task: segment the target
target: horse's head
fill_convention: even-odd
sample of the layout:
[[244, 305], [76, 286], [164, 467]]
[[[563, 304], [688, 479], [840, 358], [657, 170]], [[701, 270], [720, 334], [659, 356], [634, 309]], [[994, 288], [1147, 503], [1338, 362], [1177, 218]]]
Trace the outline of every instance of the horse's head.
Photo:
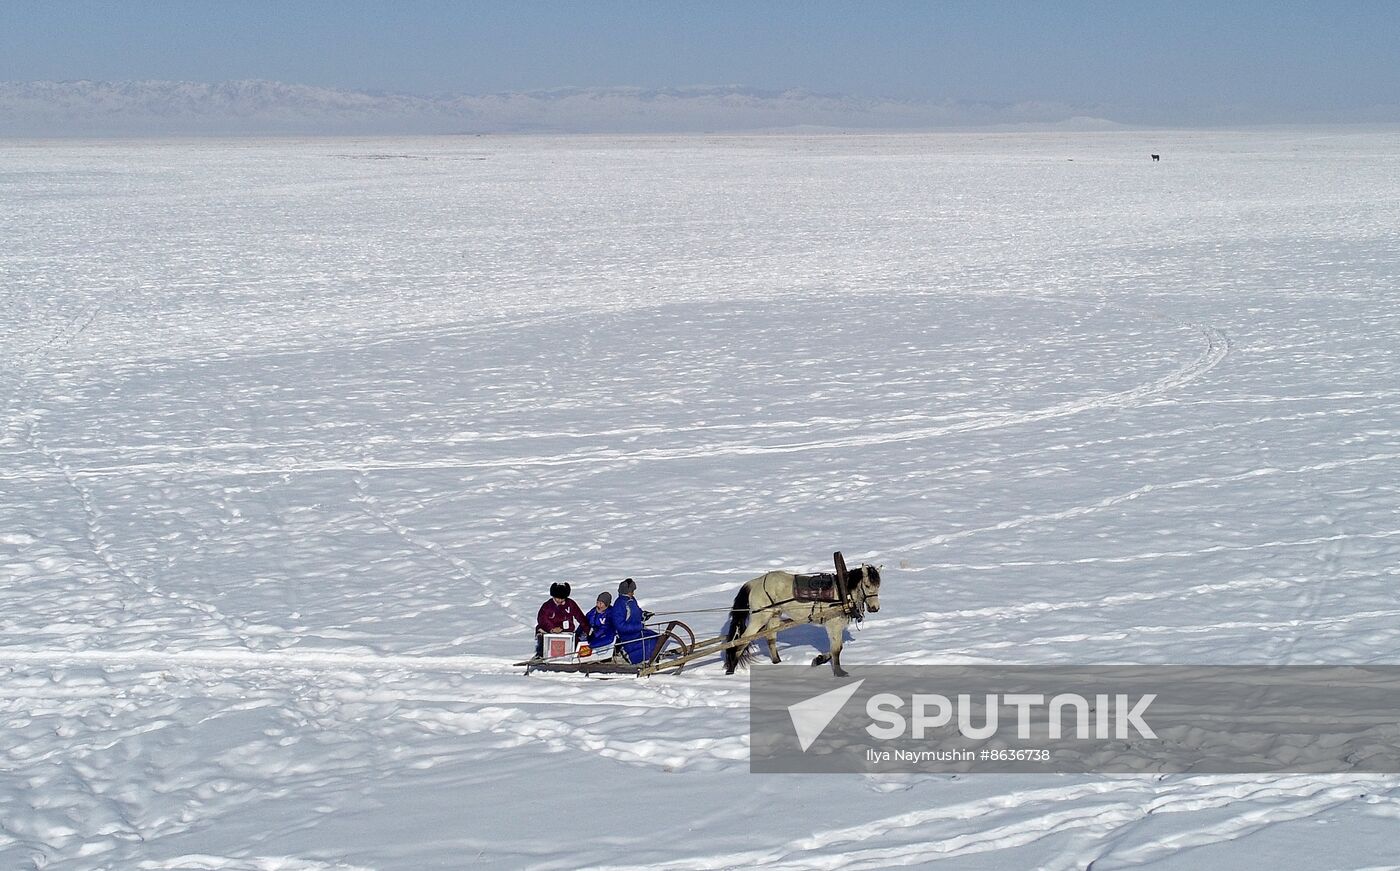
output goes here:
[[880, 611], [879, 600], [879, 593], [881, 580], [878, 568], [867, 564], [862, 566], [860, 572], [861, 580], [856, 589], [856, 596], [859, 602], [861, 610], [873, 613]]

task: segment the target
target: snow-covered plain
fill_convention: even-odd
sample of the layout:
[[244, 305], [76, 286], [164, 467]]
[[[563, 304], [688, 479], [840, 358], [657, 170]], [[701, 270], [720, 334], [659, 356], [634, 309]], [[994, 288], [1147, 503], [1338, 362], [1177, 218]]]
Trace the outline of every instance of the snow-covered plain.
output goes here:
[[[652, 610], [725, 608], [739, 583], [769, 567], [823, 568], [832, 550], [886, 567], [881, 609], [847, 642], [845, 664], [935, 662], [1400, 663], [1400, 132], [1316, 129], [1231, 133], [46, 142], [0, 143], [0, 867], [57, 869], [800, 868], [1400, 867], [1400, 777], [760, 776], [747, 773], [747, 681], [715, 666], [640, 682], [517, 673], [549, 582], [569, 579], [583, 605], [630, 574]], [[807, 668], [815, 633], [795, 633], [782, 668]], [[708, 635], [723, 615], [688, 615]]]

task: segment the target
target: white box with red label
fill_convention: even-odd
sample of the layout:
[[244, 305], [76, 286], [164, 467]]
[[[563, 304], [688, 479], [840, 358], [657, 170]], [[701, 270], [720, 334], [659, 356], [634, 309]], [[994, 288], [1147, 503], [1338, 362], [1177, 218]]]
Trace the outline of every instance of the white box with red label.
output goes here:
[[573, 656], [576, 649], [576, 639], [572, 633], [544, 633], [543, 638], [543, 655], [545, 659], [555, 659]]

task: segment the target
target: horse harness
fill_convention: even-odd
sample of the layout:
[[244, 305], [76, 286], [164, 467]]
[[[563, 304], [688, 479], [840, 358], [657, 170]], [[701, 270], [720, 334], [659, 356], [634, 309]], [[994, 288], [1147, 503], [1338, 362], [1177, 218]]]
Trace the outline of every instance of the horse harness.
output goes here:
[[792, 598], [771, 603], [768, 607], [779, 607], [793, 602], [813, 605], [814, 612], [819, 605], [841, 603], [843, 612], [851, 619], [860, 622], [864, 616], [863, 610], [857, 600], [855, 593], [863, 581], [854, 585], [842, 584], [842, 578], [836, 573], [814, 573], [812, 574], [795, 574], [793, 585], [794, 594]]

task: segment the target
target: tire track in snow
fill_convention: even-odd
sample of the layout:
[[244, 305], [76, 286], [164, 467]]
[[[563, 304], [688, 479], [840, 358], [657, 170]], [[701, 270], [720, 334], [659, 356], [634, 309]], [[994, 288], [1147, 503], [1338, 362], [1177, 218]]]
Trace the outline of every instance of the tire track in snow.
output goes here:
[[225, 614], [211, 604], [162, 589], [140, 576], [115, 557], [108, 540], [114, 537], [105, 533], [91, 490], [72, 475], [63, 460], [38, 438], [37, 429], [32, 419], [27, 422], [24, 430], [28, 445], [59, 470], [68, 486], [75, 495], [83, 513], [85, 534], [89, 548], [111, 575], [142, 591], [152, 600], [166, 602], [196, 612], [222, 626], [236, 642], [251, 648], [252, 644], [248, 636], [253, 628], [249, 622]]
[[[1342, 554], [1351, 544], [1351, 537], [1338, 521], [1347, 513], [1335, 495], [1325, 491], [1309, 476], [1304, 476], [1299, 483], [1312, 495], [1309, 501], [1311, 511], [1319, 512], [1329, 528], [1338, 531], [1330, 536], [1325, 536], [1318, 555], [1323, 557], [1323, 565], [1316, 573], [1313, 581], [1302, 589], [1301, 620], [1270, 640], [1270, 651], [1267, 658], [1270, 662], [1287, 663], [1293, 660], [1300, 644], [1304, 639], [1301, 629], [1306, 626], [1319, 624], [1317, 618], [1323, 606], [1323, 600], [1337, 582], [1354, 573], [1341, 571]], [[1269, 442], [1257, 438], [1252, 439], [1260, 456], [1266, 460], [1273, 456]], [[1353, 613], [1349, 616], [1359, 618], [1364, 615]]]
[[[745, 765], [748, 754], [747, 730], [748, 686], [710, 676], [619, 682], [553, 680], [545, 693], [536, 678], [526, 680], [508, 658], [467, 655], [427, 656], [307, 650], [251, 651], [228, 649], [173, 651], [0, 648], [0, 668], [36, 668], [61, 673], [74, 668], [106, 669], [106, 679], [73, 684], [64, 676], [16, 685], [7, 695], [13, 703], [54, 702], [69, 704], [127, 698], [131, 686], [142, 686], [146, 676], [154, 672], [193, 696], [261, 706], [283, 706], [308, 686], [315, 687], [314, 715], [339, 729], [352, 724], [334, 708], [382, 705], [393, 714], [366, 732], [366, 743], [411, 741], [397, 726], [432, 735], [474, 736], [475, 753], [532, 743], [549, 752], [595, 754], [626, 765], [671, 771], [700, 767], [710, 770]], [[657, 712], [688, 724], [639, 738], [629, 713], [651, 716]], [[211, 672], [206, 678], [181, 673], [189, 670]]]
[[[1223, 821], [1214, 821], [1200, 830], [1142, 846], [1143, 858], [1160, 858], [1173, 850], [1236, 839], [1284, 819], [1305, 818], [1357, 799], [1394, 780], [1378, 777], [1358, 785], [1352, 775], [1329, 777], [1304, 775], [1276, 777], [1261, 784], [1258, 776], [1193, 778], [1164, 781], [1157, 778], [1129, 777], [999, 795], [902, 813], [794, 839], [774, 848], [688, 858], [636, 866], [609, 866], [615, 871], [654, 869], [705, 871], [734, 868], [801, 869], [827, 866], [856, 869], [877, 869], [943, 861], [1025, 847], [1051, 836], [1086, 830], [1097, 843], [1151, 815], [1218, 810], [1239, 803], [1264, 803]], [[1102, 849], [1090, 855], [1061, 855], [1047, 868], [1080, 869], [1090, 866]], [[908, 838], [905, 843], [857, 848], [865, 844], [887, 842], [897, 837]], [[1068, 803], [1068, 810], [1053, 810]]]
[[[1381, 610], [1349, 613], [1341, 616], [1325, 618], [1281, 619], [1258, 621], [1219, 621], [1202, 624], [1172, 626], [1150, 625], [1125, 626], [1100, 632], [1082, 632], [1024, 640], [988, 642], [941, 650], [934, 662], [947, 662], [949, 657], [975, 657], [980, 660], [986, 659], [985, 654], [996, 651], [1013, 650], [1023, 652], [1036, 647], [1053, 648], [1059, 646], [1108, 641], [1138, 641], [1146, 636], [1199, 635], [1225, 637], [1225, 632], [1243, 630], [1253, 638], [1260, 632], [1273, 633], [1302, 629], [1325, 630], [1337, 627], [1348, 629], [1357, 621], [1383, 620], [1392, 625], [1400, 614], [1400, 609]], [[897, 658], [890, 661], [900, 664], [925, 663], [931, 660], [919, 655], [907, 659]], [[1257, 661], [1272, 664], [1288, 664], [1272, 653], [1266, 653]], [[1154, 651], [1162, 648], [1153, 646]]]
[[[153, 600], [170, 602], [201, 614], [222, 625], [241, 644], [248, 645], [249, 641], [243, 633], [251, 624], [224, 615], [212, 605], [163, 590], [139, 576], [115, 558], [107, 541], [91, 490], [80, 482], [69, 465], [40, 439], [33, 414], [27, 416], [21, 413], [10, 421], [11, 427], [17, 427], [25, 444], [53, 467], [76, 496], [83, 513], [85, 535], [90, 549], [111, 575], [144, 592]], [[82, 335], [97, 319], [105, 303], [100, 300], [78, 312], [46, 340], [15, 359], [35, 363], [55, 350], [69, 345]], [[23, 390], [30, 374], [21, 371], [11, 384], [12, 404], [17, 402], [21, 410], [31, 403]]]
[[[235, 857], [207, 854], [185, 854], [174, 858], [157, 860], [143, 860], [134, 866], [139, 871], [376, 871], [368, 866], [334, 861], [311, 860], [286, 856], [264, 857]], [[107, 865], [103, 869], [115, 869], [117, 866]]]
[[1121, 564], [1170, 559], [1188, 559], [1218, 553], [1229, 553], [1297, 547], [1308, 547], [1352, 540], [1381, 540], [1400, 536], [1400, 529], [1360, 533], [1345, 533], [1301, 539], [1279, 539], [1253, 544], [1217, 544], [1193, 550], [1155, 551], [1119, 556], [1085, 557], [1067, 560], [1060, 559], [1042, 560], [1010, 560], [993, 563], [929, 563], [908, 569], [927, 570], [948, 570], [993, 571], [1009, 568], [1091, 565], [1096, 564]]
[[1106, 497], [1095, 502], [1054, 512], [1024, 515], [987, 526], [922, 537], [904, 545], [886, 549], [896, 557], [910, 553], [918, 553], [937, 546], [991, 532], [998, 532], [1036, 524], [1072, 519], [1092, 514], [1124, 504], [1154, 493], [1233, 483], [1257, 478], [1281, 475], [1301, 475], [1350, 467], [1369, 463], [1400, 460], [1400, 453], [1383, 453], [1356, 458], [1313, 464], [1287, 469], [1274, 467], [1255, 469], [1231, 475], [1207, 476], [1157, 484], [1146, 484], [1127, 492]]
[[36, 364], [53, 351], [69, 345], [85, 332], [97, 318], [105, 304], [102, 300], [81, 308], [54, 331], [31, 347], [16, 354], [10, 355], [10, 362], [18, 371], [20, 364]]
[[[1196, 596], [1213, 596], [1222, 593], [1277, 589], [1306, 584], [1311, 580], [1308, 576], [1266, 577], [1216, 583], [1197, 584], [1183, 589], [1175, 588], [1109, 595], [1090, 599], [1055, 601], [1029, 601], [1011, 605], [937, 612], [929, 611], [917, 616], [888, 618], [880, 621], [881, 628], [916, 623], [928, 628], [947, 628], [943, 624], [952, 620], [966, 620], [980, 623], [988, 619], [1020, 619], [1028, 615], [1050, 613], [1063, 610], [1096, 609], [1139, 604], [1167, 599], [1175, 601]], [[1342, 577], [1360, 577], [1373, 578], [1380, 574], [1400, 574], [1399, 569], [1385, 573], [1361, 570], [1350, 571]]]
[[341, 462], [258, 466], [223, 463], [147, 463], [74, 469], [78, 476], [118, 476], [150, 471], [167, 475], [180, 474], [243, 476], [436, 469], [469, 470], [511, 469], [599, 464], [624, 464], [732, 457], [779, 455], [905, 443], [952, 435], [1038, 423], [1102, 409], [1135, 407], [1186, 386], [1218, 366], [1229, 354], [1230, 344], [1224, 333], [1211, 326], [1191, 325], [1205, 340], [1205, 350], [1186, 365], [1165, 376], [1127, 390], [1070, 400], [1032, 411], [987, 414], [957, 423], [878, 434], [858, 434], [835, 438], [767, 445], [739, 444], [633, 450], [599, 449], [591, 452], [504, 458], [492, 460], [388, 461]]
[[238, 648], [181, 650], [77, 650], [0, 647], [0, 665], [15, 664], [45, 666], [134, 667], [158, 669], [176, 667], [254, 671], [289, 670], [363, 672], [407, 671], [412, 672], [445, 672], [479, 674], [517, 674], [509, 658], [472, 655], [435, 656], [358, 653], [310, 650], [260, 651]]
[[[1261, 795], [1268, 803], [1250, 806], [1255, 796], [1249, 796], [1239, 802], [1244, 808], [1225, 819], [1207, 821], [1198, 828], [1137, 844], [1129, 844], [1121, 851], [1111, 844], [1107, 849], [1095, 848], [1093, 857], [1083, 867], [1088, 871], [1103, 859], [1111, 858], [1126, 865], [1143, 865], [1178, 855], [1187, 850], [1238, 839], [1280, 823], [1309, 818], [1369, 796], [1378, 787], [1393, 786], [1393, 779], [1372, 779], [1370, 783], [1341, 785], [1316, 782], [1316, 778], [1300, 784], [1296, 793]], [[1226, 798], [1207, 797], [1204, 803], [1195, 794], [1180, 795], [1150, 804], [1146, 814], [1156, 815], [1226, 808], [1235, 803]], [[1113, 834], [1121, 834], [1133, 825], [1116, 827]]]
[[46, 337], [30, 348], [7, 356], [5, 367], [9, 389], [6, 403], [7, 429], [13, 432], [20, 428], [20, 415], [8, 413], [17, 406], [21, 409], [27, 404], [24, 390], [34, 364], [42, 360], [46, 353], [69, 344], [81, 335], [95, 321], [103, 306], [101, 301], [82, 309]]
[[[357, 474], [352, 477], [357, 499], [366, 515], [410, 546], [431, 556], [461, 578], [479, 588], [488, 603], [496, 605], [518, 623], [533, 630], [536, 624], [535, 620], [525, 615], [507, 599], [499, 595], [490, 581], [483, 575], [475, 571], [467, 561], [450, 553], [440, 545], [413, 532], [379, 507], [378, 500], [369, 493], [363, 474]], [[476, 636], [468, 635], [454, 640], [455, 644]]]

